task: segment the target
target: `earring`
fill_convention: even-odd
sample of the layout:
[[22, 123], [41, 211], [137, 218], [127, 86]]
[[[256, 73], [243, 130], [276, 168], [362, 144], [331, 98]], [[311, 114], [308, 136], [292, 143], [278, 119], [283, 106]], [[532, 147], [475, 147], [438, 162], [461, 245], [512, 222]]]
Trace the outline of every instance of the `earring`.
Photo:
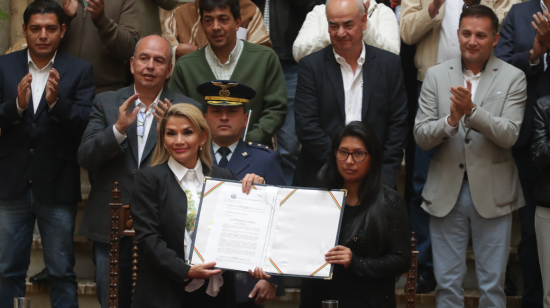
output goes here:
[[200, 146], [199, 149], [199, 151], [202, 151], [202, 146]]
[[162, 145], [164, 146], [165, 149], [166, 147], [166, 145]]

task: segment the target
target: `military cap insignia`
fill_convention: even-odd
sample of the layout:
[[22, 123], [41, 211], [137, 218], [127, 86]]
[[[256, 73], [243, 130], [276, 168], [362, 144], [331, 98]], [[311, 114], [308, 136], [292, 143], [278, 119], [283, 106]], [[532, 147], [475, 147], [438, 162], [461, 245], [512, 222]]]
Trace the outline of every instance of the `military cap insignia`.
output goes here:
[[213, 80], [212, 84], [214, 85], [222, 88], [223, 89], [219, 91], [219, 95], [222, 97], [229, 97], [231, 93], [230, 92], [228, 89], [229, 88], [234, 87], [239, 85], [239, 83], [230, 83], [224, 84], [221, 82], [214, 82]]

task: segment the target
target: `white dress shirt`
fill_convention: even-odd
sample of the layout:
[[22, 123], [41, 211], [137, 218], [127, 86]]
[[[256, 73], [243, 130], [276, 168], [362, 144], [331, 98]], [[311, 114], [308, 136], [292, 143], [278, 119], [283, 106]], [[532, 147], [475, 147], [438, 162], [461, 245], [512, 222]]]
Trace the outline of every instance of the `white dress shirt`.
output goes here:
[[[196, 214], [200, 200], [200, 196], [202, 193], [202, 184], [204, 177], [201, 161], [198, 159], [194, 169], [189, 169], [183, 166], [172, 157], [170, 157], [168, 161], [168, 165], [182, 189], [186, 193], [187, 199], [187, 213], [188, 221], [185, 222], [186, 226], [184, 236], [184, 250], [185, 260], [189, 260], [191, 250], [192, 236], [194, 232], [194, 227]], [[215, 297], [223, 284], [223, 278], [221, 274], [211, 276], [206, 293], [211, 296]], [[192, 292], [200, 288], [204, 283], [204, 279], [194, 279], [185, 287], [185, 291]], [[192, 227], [189, 226], [190, 219], [192, 222]]]
[[[31, 58], [29, 50], [27, 50], [28, 64], [29, 71], [32, 75], [31, 88], [33, 105], [34, 109], [34, 113], [36, 113], [45, 89], [49, 76], [51, 70], [53, 66], [57, 51], [54, 55], [48, 64], [41, 69], [39, 69]], [[16, 100], [17, 109], [20, 115], [27, 108], [23, 109], [19, 108], [18, 99]], [[55, 104], [50, 106], [50, 110]]]
[[210, 45], [206, 45], [205, 56], [207, 61], [213, 73], [217, 80], [230, 80], [234, 70], [237, 64], [242, 53], [244, 43], [239, 39], [237, 39], [236, 45], [230, 54], [227, 62], [222, 64], [212, 49]]
[[[399, 55], [401, 41], [399, 27], [396, 16], [392, 10], [383, 4], [379, 4], [372, 0], [367, 15], [367, 28], [363, 33], [363, 41], [368, 45], [383, 49]], [[326, 14], [326, 5], [317, 5], [308, 14], [293, 45], [293, 55], [295, 60], [299, 62], [301, 58], [320, 50], [331, 44], [330, 36], [328, 32], [329, 27]]]
[[[151, 125], [154, 119], [153, 110], [154, 110], [153, 105], [157, 105], [160, 98], [161, 92], [162, 94], [162, 89], [161, 89], [154, 101], [149, 107], [146, 112], [145, 118], [144, 129], [144, 134], [142, 138], [138, 138], [138, 168], [140, 165], [144, 148], [150, 131]], [[116, 141], [120, 144], [127, 138], [127, 134], [120, 134], [113, 124], [113, 130]], [[135, 106], [140, 108], [141, 112], [145, 112], [146, 106], [139, 98], [135, 102]], [[134, 87], [134, 91], [136, 94], [135, 85]], [[143, 139], [140, 143], [139, 139]], [[130, 107], [130, 111], [132, 111]]]
[[438, 46], [437, 64], [441, 63], [460, 56], [461, 55], [457, 32], [459, 25], [460, 15], [462, 12], [462, 8], [464, 4], [463, 0], [446, 0], [444, 14], [442, 21], [439, 41]]
[[[220, 147], [221, 146], [217, 145], [213, 140], [212, 142], [213, 152], [215, 153], [216, 163], [217, 161], [219, 165], [219, 163], [222, 158], [222, 156], [218, 151]], [[227, 155], [227, 159], [229, 162], [237, 146], [239, 141], [237, 141], [229, 146], [228, 147], [231, 152]]]
[[[475, 96], [480, 79], [481, 75], [482, 75], [483, 71], [481, 71], [477, 74], [475, 74], [469, 70], [464, 68], [463, 71], [464, 87], [467, 87], [467, 80], [469, 80], [471, 84], [471, 95], [472, 101], [475, 105]], [[446, 133], [452, 138], [458, 131], [459, 125], [451, 126], [448, 122], [449, 115], [446, 119], [444, 127]], [[464, 116], [463, 120], [465, 124], [475, 117], [475, 112], [470, 116]]]
[[334, 51], [334, 53], [336, 60], [340, 65], [342, 74], [345, 96], [345, 123], [346, 125], [353, 121], [361, 121], [362, 115], [362, 106], [363, 84], [363, 76], [362, 72], [365, 59], [365, 47], [363, 44], [360, 56], [357, 61], [358, 65], [354, 73], [351, 67], [344, 58], [339, 55]]

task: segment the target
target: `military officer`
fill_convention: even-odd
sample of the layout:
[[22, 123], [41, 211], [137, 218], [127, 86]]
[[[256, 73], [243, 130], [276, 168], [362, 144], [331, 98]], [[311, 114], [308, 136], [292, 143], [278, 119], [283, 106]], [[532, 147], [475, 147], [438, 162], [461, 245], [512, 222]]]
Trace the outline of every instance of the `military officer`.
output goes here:
[[231, 81], [223, 80], [218, 80], [199, 85], [196, 90], [205, 97], [207, 107], [205, 118], [210, 128], [212, 135], [212, 150], [213, 164], [232, 170], [240, 180], [248, 173], [254, 173], [264, 178], [267, 184], [276, 185], [285, 185], [284, 176], [280, 164], [277, 153], [264, 144], [242, 141], [243, 132], [247, 126], [249, 115], [245, 107], [246, 103], [256, 95], [255, 91], [246, 85]]

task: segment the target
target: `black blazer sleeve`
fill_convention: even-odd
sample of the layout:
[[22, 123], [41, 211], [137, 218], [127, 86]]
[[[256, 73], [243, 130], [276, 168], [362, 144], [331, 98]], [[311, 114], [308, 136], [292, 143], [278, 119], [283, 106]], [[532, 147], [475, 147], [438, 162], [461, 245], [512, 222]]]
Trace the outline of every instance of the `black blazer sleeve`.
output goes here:
[[295, 121], [296, 133], [302, 145], [302, 151], [306, 150], [310, 154], [312, 161], [316, 159], [324, 162], [331, 149], [331, 138], [323, 129], [319, 120], [320, 108], [317, 96], [318, 89], [315, 83], [316, 75], [312, 58], [303, 58], [299, 64], [297, 84], [295, 99]]
[[403, 150], [406, 146], [408, 133], [407, 120], [407, 97], [404, 85], [402, 68], [398, 57], [393, 57], [398, 61], [394, 61], [394, 67], [391, 71], [392, 73], [390, 85], [391, 92], [389, 101], [390, 107], [388, 118], [386, 125], [387, 129], [385, 139], [383, 146], [382, 172], [382, 176], [385, 183], [392, 188], [396, 187], [400, 172], [403, 156]]
[[[347, 271], [355, 274], [359, 279], [363, 279], [368, 282], [374, 279], [396, 276], [408, 271], [411, 265], [411, 248], [410, 243], [411, 235], [407, 213], [404, 201], [394, 190], [387, 190], [385, 198], [386, 199], [387, 219], [388, 224], [387, 228], [389, 235], [389, 246], [386, 252], [381, 256], [375, 258], [361, 257], [354, 253]], [[370, 248], [364, 247], [368, 250]]]
[[[138, 246], [140, 257], [144, 259], [166, 277], [171, 279], [176, 282], [182, 283], [190, 268], [178, 255], [173, 249], [169, 248], [163, 236], [164, 230], [166, 227], [161, 224], [159, 201], [165, 196], [160, 196], [161, 186], [165, 185], [164, 180], [159, 178], [160, 172], [160, 168], [151, 167], [140, 171], [135, 176], [133, 196], [130, 203], [134, 226], [136, 231], [136, 242]], [[181, 240], [183, 247], [183, 236]], [[172, 202], [179, 202], [175, 200]]]
[[533, 161], [536, 167], [541, 169], [550, 168], [550, 96], [547, 96], [538, 100], [535, 106], [535, 117], [533, 129], [533, 139], [532, 143]]

